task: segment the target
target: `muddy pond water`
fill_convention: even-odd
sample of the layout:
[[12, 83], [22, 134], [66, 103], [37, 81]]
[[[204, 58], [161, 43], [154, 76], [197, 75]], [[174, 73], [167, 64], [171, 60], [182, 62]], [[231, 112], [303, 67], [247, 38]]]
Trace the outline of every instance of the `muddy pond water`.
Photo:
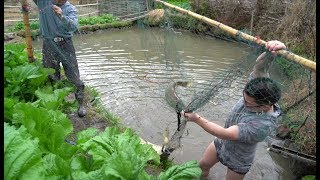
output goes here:
[[[181, 32], [169, 33], [168, 30], [158, 28], [146, 29], [132, 27], [130, 28], [102, 31], [74, 36], [73, 40], [77, 56], [81, 78], [87, 86], [95, 88], [100, 94], [103, 105], [121, 119], [121, 123], [133, 129], [144, 139], [155, 144], [161, 145], [163, 140], [162, 134], [165, 128], [169, 127], [170, 137], [177, 127], [177, 117], [173, 108], [169, 107], [165, 100], [165, 90], [171, 81], [184, 80], [189, 80], [201, 87], [206, 85], [214, 76], [227, 70], [230, 65], [236, 63], [240, 57], [246, 57], [250, 52], [249, 47], [243, 44], [216, 39], [193, 34], [188, 32]], [[182, 141], [182, 147], [173, 152], [170, 157], [177, 163], [181, 163], [191, 160], [199, 160], [208, 144], [215, 138], [193, 123], [188, 123]], [[294, 179], [290, 171], [274, 162], [267, 150], [266, 142], [258, 144], [255, 161], [250, 171], [244, 179]], [[206, 118], [223, 126], [227, 114], [235, 102], [240, 98], [242, 93], [243, 82], [228, 90], [229, 94], [227, 99], [210, 101], [196, 112]], [[219, 163], [210, 172], [210, 179], [225, 179], [226, 168]], [[33, 42], [35, 51], [40, 51], [42, 42], [38, 40]]]

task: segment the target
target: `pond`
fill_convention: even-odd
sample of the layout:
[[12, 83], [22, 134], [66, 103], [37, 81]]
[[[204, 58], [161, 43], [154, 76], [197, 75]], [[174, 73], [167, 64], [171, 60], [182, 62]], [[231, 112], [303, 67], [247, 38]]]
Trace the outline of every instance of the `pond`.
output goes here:
[[[124, 125], [133, 129], [144, 139], [152, 143], [161, 145], [163, 140], [162, 133], [167, 126], [171, 137], [177, 126], [177, 114], [165, 101], [165, 90], [172, 81], [187, 80], [196, 84], [195, 92], [209, 83], [213, 77], [227, 71], [230, 65], [237, 63], [240, 58], [248, 56], [251, 52], [249, 47], [242, 44], [193, 34], [189, 32], [177, 32], [171, 33], [167, 30], [158, 28], [146, 29], [132, 27], [123, 29], [100, 31], [89, 34], [76, 35], [73, 39], [78, 60], [81, 77], [85, 84], [96, 89], [100, 94], [104, 107], [120, 117]], [[191, 160], [199, 160], [208, 144], [215, 138], [193, 123], [188, 123], [182, 141], [182, 147], [174, 151], [170, 156], [175, 162], [181, 163]], [[241, 97], [245, 79], [239, 79], [240, 83], [235, 85], [228, 89], [229, 94], [227, 98], [219, 98], [213, 99], [195, 112], [222, 126], [229, 111], [237, 100]], [[274, 163], [267, 150], [266, 142], [259, 143], [259, 144], [252, 170], [246, 175], [245, 179], [293, 179], [290, 173]], [[210, 175], [211, 179], [225, 179], [226, 167], [218, 163], [211, 171]], [[33, 42], [35, 50], [40, 51], [42, 40]]]

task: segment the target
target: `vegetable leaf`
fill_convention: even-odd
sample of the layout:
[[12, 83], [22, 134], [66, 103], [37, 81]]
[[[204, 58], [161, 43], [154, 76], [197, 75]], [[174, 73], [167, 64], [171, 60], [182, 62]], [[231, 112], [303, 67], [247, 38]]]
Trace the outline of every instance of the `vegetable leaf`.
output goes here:
[[26, 128], [22, 125], [18, 130], [6, 123], [4, 123], [4, 160], [5, 158], [4, 165], [4, 179], [43, 179], [44, 169], [42, 165], [41, 156], [41, 152], [38, 147], [38, 139], [32, 139], [32, 135], [28, 134]]
[[35, 102], [37, 103], [42, 107], [53, 110], [57, 110], [63, 103], [64, 99], [72, 90], [72, 88], [70, 87], [66, 87], [62, 89], [55, 89], [53, 93], [51, 92], [48, 93], [43, 91], [39, 89], [35, 91], [36, 96], [38, 97], [38, 101]]
[[13, 109], [14, 105], [16, 105], [18, 102], [18, 100], [11, 98], [4, 97], [4, 119], [6, 122], [10, 122], [12, 121], [12, 117], [14, 112], [14, 107]]
[[167, 171], [160, 173], [159, 177], [157, 178], [160, 180], [168, 180], [166, 179], [175, 180], [194, 179], [199, 179], [201, 175], [201, 171], [202, 172], [196, 160], [193, 160], [181, 165], [177, 165], [170, 167]]
[[40, 107], [36, 107], [30, 103], [19, 103], [13, 107], [17, 110], [13, 115], [13, 123], [17, 124], [21, 124], [25, 126], [30, 134], [35, 137], [39, 138], [39, 143], [44, 151], [48, 151], [52, 153], [60, 155], [62, 157], [71, 157], [76, 150], [75, 147], [68, 144], [65, 141], [66, 136], [72, 132], [73, 128], [71, 123], [69, 119], [60, 111], [56, 111], [50, 110]]
[[50, 153], [43, 157], [44, 163], [44, 167], [45, 167], [47, 171], [46, 176], [49, 177], [51, 178], [49, 179], [71, 179], [71, 174], [70, 159], [65, 160], [60, 157], [59, 155], [55, 155], [55, 154]]
[[153, 161], [156, 163], [160, 163], [160, 157], [150, 144], [141, 144], [140, 139], [133, 131], [132, 129], [126, 129], [124, 133], [120, 133], [119, 129], [115, 127], [108, 127], [105, 131], [94, 137], [88, 141], [82, 144], [78, 144], [78, 146], [88, 153], [92, 158], [93, 162], [93, 169], [99, 169], [103, 168], [103, 175], [104, 179], [136, 179], [139, 177], [144, 177], [151, 178], [145, 172], [144, 168], [149, 161]]
[[93, 137], [97, 135], [97, 131], [99, 131], [95, 128], [89, 127], [91, 128], [88, 128], [84, 130], [77, 133], [77, 142], [78, 144], [82, 144], [86, 142], [92, 138]]

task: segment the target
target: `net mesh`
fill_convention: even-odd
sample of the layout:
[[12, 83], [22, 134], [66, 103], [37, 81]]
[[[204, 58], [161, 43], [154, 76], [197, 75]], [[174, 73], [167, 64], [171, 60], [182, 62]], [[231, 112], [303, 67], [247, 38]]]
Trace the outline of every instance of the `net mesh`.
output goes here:
[[[312, 138], [302, 137], [305, 135], [306, 131], [301, 130], [315, 125], [315, 84], [316, 80], [314, 72], [290, 60], [277, 56], [274, 60], [270, 70], [270, 76], [282, 90], [282, 98], [279, 102], [283, 110], [278, 133], [283, 133], [281, 130], [285, 124], [292, 127], [295, 126], [292, 131], [293, 136], [299, 137], [300, 148], [305, 150], [310, 148], [301, 148], [308, 143], [300, 143], [304, 140], [310, 142], [315, 140], [315, 136]], [[241, 33], [235, 38], [230, 37], [230, 35], [218, 29], [214, 29], [215, 37], [221, 39], [240, 42], [250, 46], [250, 53], [237, 59], [237, 62], [233, 64], [217, 75], [213, 75], [214, 78], [208, 81], [209, 83], [204, 86], [199, 88], [193, 95], [191, 99], [186, 100], [184, 105], [177, 110], [180, 111], [180, 109], [194, 111], [211, 101], [219, 102], [226, 101], [238, 93], [242, 92], [250, 72], [252, 72], [254, 64], [256, 64], [256, 58], [262, 53], [266, 51], [263, 46], [259, 46], [254, 43], [247, 40], [241, 36]], [[164, 6], [161, 7], [165, 9], [166, 17], [171, 17], [170, 21], [176, 29], [189, 27], [188, 30], [195, 31], [200, 31], [209, 29], [203, 23], [189, 16], [177, 12]], [[307, 112], [301, 109], [300, 112], [303, 112], [301, 116], [294, 113], [297, 110], [298, 106], [308, 109]], [[299, 78], [298, 86], [294, 81]], [[241, 31], [246, 33], [249, 31], [244, 29]], [[205, 34], [210, 34], [210, 30], [209, 33], [205, 31]], [[271, 95], [271, 99], [276, 98]], [[174, 21], [175, 19], [179, 19], [179, 21]], [[294, 94], [294, 98], [290, 97]], [[192, 23], [192, 28], [189, 28]], [[176, 93], [181, 95], [181, 92]]]
[[[242, 92], [258, 56], [265, 51], [263, 47], [249, 41], [240, 36], [232, 37], [222, 30], [210, 26], [190, 16], [185, 15], [164, 6], [156, 6], [155, 8], [164, 8], [163, 12], [158, 10], [153, 16], [137, 20], [135, 29], [109, 30], [113, 34], [111, 38], [101, 32], [93, 34], [87, 34], [77, 31], [73, 43], [80, 71], [80, 77], [77, 71], [76, 61], [70, 64], [70, 46], [59, 46], [66, 41], [59, 39], [54, 42], [55, 35], [50, 38], [51, 49], [58, 48], [53, 57], [57, 57], [66, 64], [60, 67], [70, 67], [70, 70], [64, 68], [63, 72], [72, 71], [67, 78], [76, 84], [80, 79], [87, 85], [96, 89], [106, 101], [104, 105], [116, 114], [121, 114], [125, 121], [136, 120], [135, 129], [148, 139], [157, 143], [162, 143], [161, 132], [168, 127], [172, 133], [169, 149], [176, 149], [181, 146], [180, 141], [187, 123], [180, 116], [182, 123], [181, 130], [178, 131], [176, 113], [182, 110], [196, 112], [207, 112], [208, 108], [216, 112], [208, 116], [212, 118], [225, 118], [234, 103], [242, 96]], [[315, 141], [315, 136], [305, 136], [309, 129], [315, 129], [315, 108], [316, 82], [315, 73], [297, 63], [278, 56], [274, 60], [269, 72], [272, 79], [276, 81], [282, 91], [282, 97], [279, 102], [283, 111], [281, 122], [294, 128], [292, 134], [301, 144], [301, 149], [311, 154], [315, 154], [315, 149], [310, 144]], [[102, 1], [90, 2], [91, 5], [83, 6], [77, 6], [79, 17], [83, 17], [87, 14], [92, 15], [112, 14], [120, 19], [128, 19], [144, 15], [153, 8], [154, 1]], [[52, 10], [45, 12], [46, 8], [52, 8], [52, 5], [38, 8], [31, 2], [32, 7], [29, 14], [50, 13], [55, 16]], [[154, 125], [156, 133], [149, 129], [138, 129], [143, 126], [139, 118], [150, 118], [146, 125]], [[35, 45], [36, 51], [48, 54], [49, 50], [42, 50], [43, 39]], [[158, 17], [160, 21], [160, 28], [155, 28], [152, 20], [156, 21]], [[131, 36], [131, 41], [122, 36], [124, 31], [130, 31], [126, 36]], [[170, 114], [163, 119], [161, 111]], [[125, 116], [127, 112], [133, 113], [131, 117]], [[226, 56], [234, 51], [238, 51], [232, 56]], [[147, 134], [152, 134], [154, 139], [150, 138]], [[116, 107], [123, 105], [126, 109]], [[244, 28], [241, 32], [249, 32]], [[234, 49], [229, 52], [224, 49]], [[143, 113], [149, 113], [149, 115], [140, 115]], [[188, 4], [183, 5], [188, 9]], [[217, 42], [217, 47], [212, 41]], [[138, 99], [138, 103], [132, 99]], [[218, 53], [224, 51], [225, 54]], [[186, 44], [190, 42], [195, 44]], [[214, 54], [218, 55], [209, 57]]]

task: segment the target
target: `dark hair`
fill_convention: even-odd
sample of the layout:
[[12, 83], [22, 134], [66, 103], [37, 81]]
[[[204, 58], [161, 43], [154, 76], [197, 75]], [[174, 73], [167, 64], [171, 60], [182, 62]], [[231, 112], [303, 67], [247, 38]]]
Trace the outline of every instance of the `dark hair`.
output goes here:
[[251, 80], [247, 83], [244, 89], [244, 92], [249, 96], [254, 98], [256, 103], [260, 105], [272, 105], [276, 103], [281, 97], [281, 90], [276, 82], [269, 78], [263, 77], [259, 77]]

